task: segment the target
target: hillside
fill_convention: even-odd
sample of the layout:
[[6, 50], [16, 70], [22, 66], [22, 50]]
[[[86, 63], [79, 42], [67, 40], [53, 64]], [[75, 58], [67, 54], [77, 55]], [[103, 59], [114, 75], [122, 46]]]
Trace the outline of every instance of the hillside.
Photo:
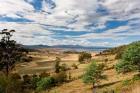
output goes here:
[[50, 48], [64, 49], [70, 49], [68, 50], [77, 49], [84, 49], [87, 50], [85, 49], [96, 50], [103, 50], [111, 48], [111, 47], [97, 46], [88, 46], [74, 45], [55, 45], [51, 46], [45, 45], [24, 45], [25, 48], [33, 49], [37, 49]]
[[[0, 88], [0, 92], [6, 90], [6, 89], [10, 90], [15, 91], [11, 93], [21, 93], [22, 93], [21, 90], [24, 93], [36, 93], [34, 92], [41, 93], [92, 93], [92, 91], [96, 91], [96, 93], [139, 93], [140, 89], [139, 61], [140, 55], [139, 56], [140, 50], [140, 42], [135, 42], [128, 45], [112, 48], [101, 52], [95, 51], [86, 52], [64, 51], [66, 49], [60, 48], [62, 49], [52, 48], [29, 49], [29, 52], [22, 52], [27, 56], [23, 56], [22, 60], [17, 60], [19, 61], [14, 64], [14, 67], [9, 73], [7, 77], [1, 70], [0, 77], [0, 84], [1, 84]], [[85, 75], [90, 75], [90, 79], [86, 79], [91, 81], [88, 83], [83, 82]], [[18, 87], [18, 90], [15, 88]], [[26, 57], [28, 58], [30, 59], [26, 59]], [[9, 83], [7, 83], [7, 79]], [[90, 72], [93, 71], [94, 73]], [[88, 74], [84, 74], [87, 73], [88, 71]], [[124, 62], [122, 63], [119, 62]]]
[[[61, 58], [61, 64], [66, 64], [70, 69], [72, 64], [76, 64], [78, 65], [78, 69], [71, 69], [67, 71], [67, 73], [71, 73], [71, 78], [73, 78], [72, 81], [68, 82], [65, 83], [59, 86], [57, 86], [51, 89], [49, 93], [91, 93], [92, 89], [92, 85], [88, 85], [83, 83], [82, 79], [80, 78], [83, 73], [84, 73], [86, 68], [90, 63], [83, 64], [79, 64], [78, 60], [78, 56], [79, 54], [68, 53], [68, 54], [61, 52], [56, 52], [53, 50], [54, 52], [52, 53], [43, 54], [45, 53], [45, 49], [40, 49], [44, 51], [42, 52], [35, 52], [30, 53], [30, 57], [31, 55], [34, 59], [32, 62], [28, 63], [19, 64], [17, 65], [17, 69], [18, 73], [23, 74], [38, 74], [44, 72], [48, 72], [52, 73], [54, 72], [53, 67], [55, 58], [57, 57]], [[120, 91], [122, 91], [126, 93], [139, 93], [140, 89], [140, 82], [138, 81], [134, 81], [132, 84], [131, 82], [129, 87], [129, 83], [124, 86], [124, 82], [127, 82], [125, 81], [131, 79], [138, 73], [136, 72], [132, 72], [125, 74], [118, 74], [115, 69], [114, 66], [117, 62], [118, 64], [119, 59], [116, 59], [116, 54], [128, 47], [129, 45], [125, 46], [117, 47], [113, 49], [112, 49], [106, 51], [111, 51], [111, 52], [107, 52], [99, 53], [100, 54], [93, 52], [92, 55], [92, 60], [97, 62], [98, 64], [105, 63], [106, 65], [106, 69], [105, 67], [104, 73], [107, 77], [107, 80], [102, 80], [98, 86], [97, 91], [98, 89], [98, 93], [103, 93], [106, 91], [110, 91], [114, 90], [115, 91], [119, 91], [119, 92], [116, 93], [121, 93]], [[135, 88], [134, 90], [128, 89], [130, 88], [128, 87]], [[103, 54], [106, 53], [105, 55]], [[44, 92], [47, 93], [49, 92]], [[113, 54], [112, 52], [113, 51]]]

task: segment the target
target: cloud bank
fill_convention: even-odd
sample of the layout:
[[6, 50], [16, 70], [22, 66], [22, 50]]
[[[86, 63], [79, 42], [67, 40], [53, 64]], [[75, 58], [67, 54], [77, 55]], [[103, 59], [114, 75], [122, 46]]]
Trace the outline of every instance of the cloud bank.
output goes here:
[[39, 44], [48, 45], [56, 45], [60, 44], [67, 45], [72, 45], [95, 46], [118, 46], [118, 45], [130, 43], [130, 42], [140, 40], [140, 0], [0, 0], [0, 30], [4, 29], [5, 28], [9, 29], [13, 29], [17, 30], [13, 38], [18, 42], [23, 44], [30, 45], [35, 45]]

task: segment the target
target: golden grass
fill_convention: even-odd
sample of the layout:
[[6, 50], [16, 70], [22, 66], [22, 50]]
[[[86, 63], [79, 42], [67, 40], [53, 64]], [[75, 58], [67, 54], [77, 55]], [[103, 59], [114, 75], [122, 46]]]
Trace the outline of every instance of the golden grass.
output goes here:
[[[18, 64], [16, 68], [17, 71], [22, 74], [31, 74], [40, 73], [46, 71], [46, 72], [51, 71], [52, 71], [53, 65], [54, 64], [53, 61], [57, 56], [61, 58], [62, 62], [61, 64], [64, 63], [68, 65], [70, 67], [73, 63], [77, 64], [79, 64], [78, 59], [78, 54], [65, 54], [57, 55], [53, 54], [47, 55], [46, 53], [46, 55], [39, 53], [34, 53], [29, 55], [33, 55], [34, 59], [35, 57], [36, 59], [29, 63], [26, 63]], [[101, 80], [100, 86], [98, 90], [100, 92], [98, 93], [102, 93], [105, 90], [114, 89], [120, 85], [123, 80], [132, 78], [136, 73], [121, 74], [117, 74], [113, 66], [119, 61], [117, 60], [115, 60], [115, 55], [111, 55], [95, 56], [95, 53], [92, 53], [92, 59], [97, 61], [99, 63], [105, 63], [106, 65], [106, 69], [104, 72], [104, 74], [108, 76], [107, 80]], [[67, 83], [66, 83], [60, 86], [53, 88], [49, 93], [92, 93], [91, 85], [85, 85], [82, 81], [81, 79], [78, 79], [71, 82]], [[78, 65], [78, 69], [74, 69], [67, 71], [70, 72], [71, 72], [72, 78], [76, 78], [80, 76], [84, 73], [85, 69], [89, 64], [81, 64], [79, 65]], [[120, 92], [123, 93], [140, 93], [140, 83], [137, 84], [131, 87], [129, 91], [126, 89], [125, 91], [127, 92]], [[107, 59], [109, 61], [104, 61]], [[48, 92], [45, 92], [43, 93], [47, 93]]]

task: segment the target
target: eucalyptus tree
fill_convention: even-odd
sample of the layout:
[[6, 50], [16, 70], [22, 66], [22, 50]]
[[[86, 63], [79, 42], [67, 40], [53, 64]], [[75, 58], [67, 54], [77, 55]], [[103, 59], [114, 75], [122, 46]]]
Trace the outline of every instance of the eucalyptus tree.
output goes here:
[[25, 49], [22, 48], [21, 45], [16, 43], [16, 41], [11, 39], [11, 36], [12, 38], [14, 32], [16, 31], [14, 30], [3, 29], [0, 33], [1, 37], [0, 44], [0, 70], [3, 71], [8, 77], [9, 72], [15, 67], [15, 63], [21, 60], [20, 59], [20, 58], [25, 55], [26, 55], [27, 51], [26, 53]]
[[83, 82], [87, 84], [92, 84], [93, 86], [93, 93], [96, 93], [96, 89], [95, 84], [97, 84], [97, 86], [100, 82], [100, 80], [108, 78], [106, 77], [107, 76], [103, 74], [105, 65], [103, 64], [98, 64], [95, 62], [91, 62], [91, 63], [87, 68], [85, 74], [83, 76]]

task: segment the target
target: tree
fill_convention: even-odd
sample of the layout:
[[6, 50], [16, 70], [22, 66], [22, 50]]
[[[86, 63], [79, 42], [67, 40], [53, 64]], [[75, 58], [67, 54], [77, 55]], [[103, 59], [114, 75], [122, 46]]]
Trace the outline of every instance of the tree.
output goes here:
[[25, 53], [23, 47], [22, 49], [20, 45], [15, 42], [17, 41], [11, 40], [12, 34], [12, 33], [16, 31], [14, 30], [12, 30], [8, 31], [7, 29], [3, 29], [1, 33], [0, 34], [1, 34], [0, 47], [0, 70], [4, 70], [2, 71], [6, 72], [7, 77], [9, 73], [14, 67], [16, 62], [20, 60], [20, 59]]
[[80, 64], [81, 63], [90, 61], [92, 57], [90, 53], [82, 52], [81, 54], [80, 52], [79, 59]]
[[56, 57], [55, 62], [55, 73], [59, 73], [60, 71], [60, 65], [61, 59], [58, 57]]
[[115, 64], [117, 65], [115, 66], [117, 71], [120, 72], [124, 73], [136, 70], [139, 70], [140, 73], [140, 40], [139, 42], [135, 42], [129, 45], [124, 52], [121, 59], [119, 63]]
[[103, 75], [104, 66], [105, 68], [104, 64], [97, 64], [96, 62], [92, 62], [88, 67], [84, 75], [83, 76], [83, 82], [85, 83], [89, 83], [93, 84], [93, 90], [95, 93], [95, 86], [94, 88], [95, 84], [98, 84], [99, 83], [101, 79], [106, 79], [106, 77], [107, 76]]

